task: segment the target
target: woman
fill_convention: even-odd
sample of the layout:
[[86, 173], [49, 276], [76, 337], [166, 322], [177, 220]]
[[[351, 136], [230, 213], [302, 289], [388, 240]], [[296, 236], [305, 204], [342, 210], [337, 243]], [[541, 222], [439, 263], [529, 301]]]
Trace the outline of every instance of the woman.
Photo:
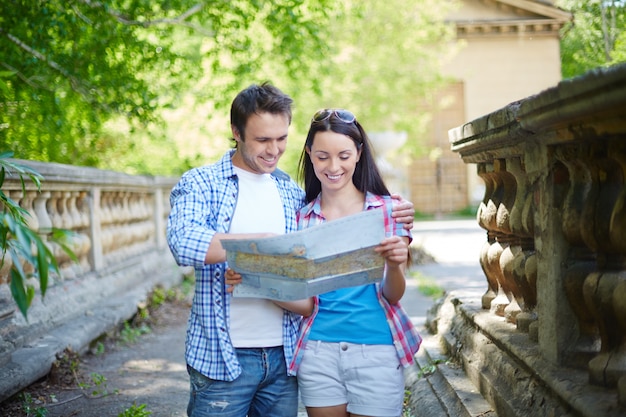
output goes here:
[[419, 348], [421, 339], [399, 302], [405, 291], [405, 273], [409, 260], [410, 233], [391, 218], [392, 203], [390, 195], [375, 164], [370, 143], [364, 130], [351, 112], [340, 109], [323, 109], [313, 116], [300, 162], [300, 175], [305, 187], [307, 205], [298, 212], [298, 228], [301, 229], [358, 213], [363, 210], [380, 209], [385, 219], [386, 237], [376, 249], [385, 259], [385, 272], [381, 282], [356, 287], [344, 288], [314, 297], [313, 313], [304, 318], [300, 335], [290, 370], [297, 373], [301, 397], [309, 417], [381, 416], [401, 416], [405, 389], [403, 368], [413, 363], [413, 356]]

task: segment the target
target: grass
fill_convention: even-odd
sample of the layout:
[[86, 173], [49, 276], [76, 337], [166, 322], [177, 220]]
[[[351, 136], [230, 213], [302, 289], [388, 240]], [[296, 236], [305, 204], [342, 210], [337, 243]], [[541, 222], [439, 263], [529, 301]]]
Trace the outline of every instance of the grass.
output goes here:
[[440, 286], [432, 278], [428, 277], [417, 271], [410, 271], [409, 274], [412, 278], [416, 280], [418, 289], [420, 293], [430, 298], [435, 299], [441, 298], [445, 294], [445, 290]]
[[435, 214], [423, 213], [416, 210], [414, 217], [415, 221], [440, 220], [470, 219], [475, 219], [477, 214], [477, 207], [469, 206], [462, 209], [455, 211]]

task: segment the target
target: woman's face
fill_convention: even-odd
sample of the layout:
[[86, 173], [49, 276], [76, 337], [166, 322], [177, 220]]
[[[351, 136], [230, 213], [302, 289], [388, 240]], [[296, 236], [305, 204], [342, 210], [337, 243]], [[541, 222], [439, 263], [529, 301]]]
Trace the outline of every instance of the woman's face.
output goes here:
[[311, 148], [306, 150], [310, 156], [316, 177], [320, 180], [322, 190], [333, 191], [341, 189], [347, 185], [353, 186], [352, 179], [358, 161], [360, 157], [360, 150], [358, 150], [354, 141], [348, 136], [330, 131], [323, 131], [315, 134]]

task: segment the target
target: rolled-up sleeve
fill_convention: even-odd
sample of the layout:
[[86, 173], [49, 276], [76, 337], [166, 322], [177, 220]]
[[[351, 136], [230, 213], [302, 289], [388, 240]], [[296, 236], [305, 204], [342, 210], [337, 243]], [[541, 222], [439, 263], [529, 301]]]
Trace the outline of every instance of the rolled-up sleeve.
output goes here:
[[179, 182], [173, 189], [170, 196], [171, 211], [168, 218], [167, 233], [167, 240], [171, 251], [177, 263], [182, 266], [191, 266], [195, 268], [200, 268], [204, 265], [206, 254], [212, 239], [216, 232], [211, 216], [210, 190], [207, 184], [201, 184], [198, 180], [199, 176], [194, 171], [184, 175]]

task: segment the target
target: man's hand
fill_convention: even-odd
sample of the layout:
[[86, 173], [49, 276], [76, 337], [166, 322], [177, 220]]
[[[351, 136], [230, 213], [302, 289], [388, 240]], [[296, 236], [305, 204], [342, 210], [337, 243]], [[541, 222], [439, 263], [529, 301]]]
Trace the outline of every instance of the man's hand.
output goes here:
[[398, 202], [393, 205], [392, 217], [399, 223], [403, 224], [404, 229], [411, 230], [413, 226], [415, 211], [413, 203], [409, 201], [404, 199], [398, 194], [392, 194], [391, 197]]
[[226, 289], [227, 293], [232, 293], [234, 289], [234, 287], [242, 282], [242, 276], [233, 270], [229, 268], [227, 268], [225, 275], [225, 279]]

